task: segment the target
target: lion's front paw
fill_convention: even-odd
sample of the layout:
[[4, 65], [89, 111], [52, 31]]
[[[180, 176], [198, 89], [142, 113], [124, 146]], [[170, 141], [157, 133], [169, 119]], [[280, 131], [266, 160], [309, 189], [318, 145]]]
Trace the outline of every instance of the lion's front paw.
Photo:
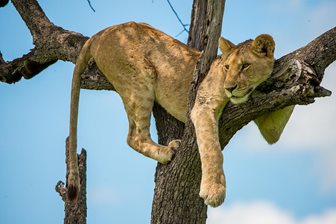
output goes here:
[[157, 161], [160, 162], [162, 164], [166, 164], [171, 161], [175, 154], [177, 149], [180, 145], [181, 144], [181, 140], [172, 140], [167, 146], [161, 149], [160, 154], [160, 159]]
[[222, 204], [224, 201], [226, 194], [226, 189], [224, 184], [216, 183], [210, 183], [206, 184], [201, 184], [200, 194], [199, 192], [200, 197], [204, 199], [204, 203], [213, 207], [216, 207]]

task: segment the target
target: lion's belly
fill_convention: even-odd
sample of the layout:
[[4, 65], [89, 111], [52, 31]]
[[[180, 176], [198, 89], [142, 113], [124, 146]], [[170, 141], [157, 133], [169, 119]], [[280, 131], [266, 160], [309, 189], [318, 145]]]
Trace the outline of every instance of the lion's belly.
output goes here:
[[188, 97], [188, 92], [191, 80], [190, 81], [191, 77], [187, 77], [180, 79], [170, 79], [163, 77], [158, 77], [157, 82], [155, 88], [155, 98], [156, 102], [160, 104], [167, 112], [180, 121], [185, 122], [186, 118], [187, 107]]
[[156, 101], [170, 114], [177, 119], [183, 122], [185, 122], [187, 109], [187, 98], [179, 97], [175, 97], [171, 95], [163, 93], [160, 93], [158, 97], [157, 95]]

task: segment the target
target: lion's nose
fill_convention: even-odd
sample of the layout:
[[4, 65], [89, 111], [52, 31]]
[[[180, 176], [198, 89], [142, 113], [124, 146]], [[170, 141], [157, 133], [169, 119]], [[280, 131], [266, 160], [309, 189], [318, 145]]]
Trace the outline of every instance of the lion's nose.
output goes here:
[[237, 85], [234, 85], [230, 86], [224, 88], [228, 91], [231, 92], [235, 89], [236, 89]]

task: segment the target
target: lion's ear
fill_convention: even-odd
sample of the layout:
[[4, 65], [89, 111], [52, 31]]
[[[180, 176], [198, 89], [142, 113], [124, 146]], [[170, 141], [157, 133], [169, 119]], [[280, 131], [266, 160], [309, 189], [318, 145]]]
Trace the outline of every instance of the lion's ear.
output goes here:
[[233, 43], [226, 39], [222, 37], [220, 37], [218, 42], [219, 48], [221, 51], [223, 56], [226, 57], [231, 51], [235, 46]]
[[252, 43], [252, 50], [259, 55], [270, 57], [274, 57], [275, 41], [274, 43], [273, 37], [267, 34], [260, 34]]

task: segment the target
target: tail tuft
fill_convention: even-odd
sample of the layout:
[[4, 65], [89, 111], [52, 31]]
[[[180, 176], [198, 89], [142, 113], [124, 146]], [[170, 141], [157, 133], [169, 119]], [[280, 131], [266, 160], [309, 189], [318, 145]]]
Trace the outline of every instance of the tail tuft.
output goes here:
[[70, 173], [67, 180], [67, 200], [71, 202], [76, 201], [78, 197], [80, 188], [80, 184], [79, 177], [78, 175], [74, 175], [74, 174], [70, 172]]
[[69, 184], [67, 188], [67, 199], [70, 201], [76, 201], [78, 197], [79, 191], [79, 187], [73, 184]]

